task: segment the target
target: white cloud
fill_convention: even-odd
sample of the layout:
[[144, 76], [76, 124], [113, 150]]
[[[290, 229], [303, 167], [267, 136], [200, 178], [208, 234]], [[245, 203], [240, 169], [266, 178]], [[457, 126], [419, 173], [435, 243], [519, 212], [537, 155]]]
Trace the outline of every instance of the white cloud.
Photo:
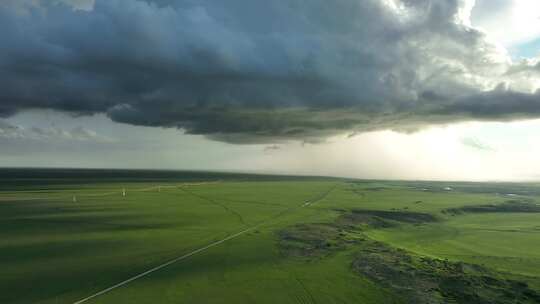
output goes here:
[[478, 150], [485, 151], [495, 151], [495, 149], [486, 143], [474, 137], [464, 137], [461, 139], [461, 143], [467, 147]]
[[540, 1], [532, 0], [476, 0], [476, 6], [473, 11], [472, 20], [472, 25], [482, 29], [495, 41], [509, 47], [540, 37]]

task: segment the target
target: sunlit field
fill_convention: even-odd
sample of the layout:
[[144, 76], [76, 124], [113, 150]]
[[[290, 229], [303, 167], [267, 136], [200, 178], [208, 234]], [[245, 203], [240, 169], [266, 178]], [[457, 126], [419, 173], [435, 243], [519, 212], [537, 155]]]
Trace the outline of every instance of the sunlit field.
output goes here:
[[[537, 303], [540, 272], [540, 211], [536, 197], [538, 189], [535, 185], [508, 184], [497, 187], [501, 193], [493, 193], [486, 184], [416, 183], [341, 180], [335, 179], [228, 176], [180, 178], [172, 177], [137, 182], [138, 174], [128, 181], [94, 178], [78, 184], [76, 178], [69, 183], [43, 178], [30, 181], [21, 177], [17, 183], [5, 186], [0, 194], [0, 279], [2, 303], [92, 303], [404, 303], [414, 300], [421, 304], [430, 299], [463, 303], [505, 303], [513, 298], [525, 303]], [[404, 265], [423, 284], [432, 287], [409, 292], [399, 276]], [[455, 291], [461, 283], [475, 288]], [[519, 196], [506, 195], [521, 191]]]

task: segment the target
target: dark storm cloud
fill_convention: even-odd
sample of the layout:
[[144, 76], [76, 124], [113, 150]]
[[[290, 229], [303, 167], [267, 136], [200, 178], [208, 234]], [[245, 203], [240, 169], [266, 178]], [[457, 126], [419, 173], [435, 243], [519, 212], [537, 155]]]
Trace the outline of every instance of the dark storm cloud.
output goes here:
[[370, 130], [384, 128], [408, 130], [427, 124], [451, 121], [460, 117], [500, 118], [537, 116], [540, 108], [537, 94], [503, 92], [483, 93], [481, 88], [497, 70], [505, 68], [505, 63], [495, 59], [496, 48], [485, 41], [483, 34], [467, 26], [459, 17], [466, 6], [465, 0], [378, 0], [302, 1], [298, 0], [268, 1], [237, 0], [225, 1], [175, 1], [97, 0], [92, 8], [88, 1], [8, 1], [0, 6], [0, 116], [6, 117], [18, 111], [36, 108], [53, 109], [77, 114], [106, 113], [112, 120], [130, 124], [181, 128], [192, 134], [203, 134], [214, 139], [232, 142], [276, 141], [290, 138], [312, 141], [337, 132]]
[[522, 118], [532, 118], [540, 116], [540, 92], [533, 94], [524, 93], [509, 91], [494, 90], [489, 92], [482, 93], [465, 97], [450, 105], [441, 110], [440, 114], [461, 114], [465, 116], [489, 120], [500, 120]]

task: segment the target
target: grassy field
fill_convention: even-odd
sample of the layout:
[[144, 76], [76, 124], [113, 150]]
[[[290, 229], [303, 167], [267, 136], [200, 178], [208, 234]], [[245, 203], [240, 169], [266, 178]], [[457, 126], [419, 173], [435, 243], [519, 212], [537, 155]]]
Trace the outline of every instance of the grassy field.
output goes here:
[[5, 181], [0, 189], [0, 303], [73, 303], [164, 263], [210, 245], [214, 245], [85, 302], [90, 303], [540, 303], [540, 210], [536, 209], [540, 186], [532, 184], [493, 184], [351, 181], [338, 179], [199, 173], [97, 171], [39, 172], [35, 175], [29, 170], [1, 172], [0, 181]]
[[469, 262], [488, 266], [495, 269], [531, 277], [540, 277], [540, 214], [483, 214], [467, 215], [436, 224], [421, 226], [411, 226], [373, 231], [368, 234], [374, 238], [414, 252], [435, 257]]

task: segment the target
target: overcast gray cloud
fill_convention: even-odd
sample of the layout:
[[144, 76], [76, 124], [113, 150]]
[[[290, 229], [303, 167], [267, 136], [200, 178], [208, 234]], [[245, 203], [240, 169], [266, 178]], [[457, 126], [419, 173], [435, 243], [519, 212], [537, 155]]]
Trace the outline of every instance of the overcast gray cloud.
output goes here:
[[461, 143], [466, 146], [474, 149], [484, 151], [488, 151], [492, 152], [496, 150], [495, 149], [489, 145], [483, 142], [476, 138], [472, 137], [465, 137], [461, 139]]
[[107, 0], [85, 1], [27, 1], [5, 1], [0, 7], [0, 115], [6, 117], [23, 110], [37, 108], [64, 111], [75, 114], [106, 113], [112, 120], [129, 124], [180, 128], [191, 134], [203, 134], [213, 139], [239, 143], [252, 142], [274, 142], [284, 139], [314, 141], [335, 133], [381, 129], [414, 130], [425, 125], [472, 119], [504, 120], [540, 116], [540, 95], [534, 92], [539, 76], [508, 73], [514, 66], [503, 51], [486, 40], [483, 33], [470, 27], [468, 19], [473, 2], [464, 0], [372, 0], [306, 1], [294, 0], [272, 1], [235, 0], [225, 1], [177, 1]]
[[0, 120], [0, 140], [10, 140], [15, 139], [36, 141], [35, 140], [41, 141], [46, 140], [81, 141], [104, 142], [112, 142], [113, 139], [103, 136], [92, 130], [80, 126], [69, 129], [65, 129], [54, 127], [49, 127], [45, 128], [36, 126], [26, 127], [18, 125], [14, 125], [4, 121]]

